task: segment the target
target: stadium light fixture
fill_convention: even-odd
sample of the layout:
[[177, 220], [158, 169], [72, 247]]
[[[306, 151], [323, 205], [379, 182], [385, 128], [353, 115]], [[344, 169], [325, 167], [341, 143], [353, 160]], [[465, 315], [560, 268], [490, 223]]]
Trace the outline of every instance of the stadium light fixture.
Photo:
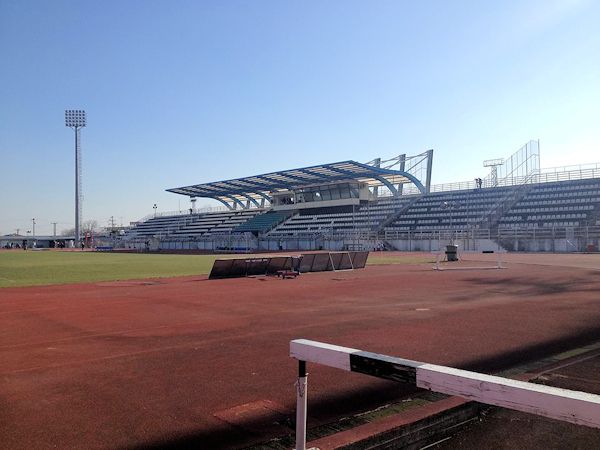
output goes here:
[[80, 233], [81, 217], [81, 157], [80, 134], [80, 129], [86, 126], [87, 122], [85, 110], [65, 110], [65, 125], [73, 129], [75, 133], [75, 237], [76, 245], [78, 246], [80, 242], [81, 232]]
[[65, 110], [65, 123], [67, 127], [86, 127], [86, 112], [83, 110]]
[[491, 172], [490, 173], [491, 177], [491, 181], [492, 187], [498, 187], [498, 168], [504, 164], [504, 159], [500, 158], [494, 159], [486, 160], [482, 163], [484, 167], [490, 167]]

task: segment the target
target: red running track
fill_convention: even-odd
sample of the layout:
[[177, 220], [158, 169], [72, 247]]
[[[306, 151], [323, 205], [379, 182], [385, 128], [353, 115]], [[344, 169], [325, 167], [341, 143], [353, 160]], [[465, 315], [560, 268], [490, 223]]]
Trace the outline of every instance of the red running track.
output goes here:
[[[306, 338], [429, 362], [491, 372], [600, 339], [599, 272], [583, 268], [512, 264], [505, 270], [434, 272], [430, 264], [417, 266], [370, 266], [361, 271], [309, 274], [290, 280], [263, 278], [207, 281], [204, 276], [162, 280], [115, 282], [0, 290], [0, 441], [5, 448], [75, 448], [170, 447], [229, 448], [241, 447], [291, 432], [296, 364], [288, 356], [289, 339]], [[372, 408], [408, 394], [405, 388], [394, 383], [310, 365], [309, 398], [310, 425], [329, 422], [344, 415]]]

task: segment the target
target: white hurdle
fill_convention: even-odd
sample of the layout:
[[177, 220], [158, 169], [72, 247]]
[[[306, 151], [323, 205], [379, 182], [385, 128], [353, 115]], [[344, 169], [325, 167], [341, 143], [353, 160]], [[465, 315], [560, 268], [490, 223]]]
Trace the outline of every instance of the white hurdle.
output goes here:
[[307, 383], [306, 372], [306, 362], [312, 362], [348, 371], [361, 373], [394, 381], [413, 384], [417, 387], [449, 395], [458, 396], [471, 400], [595, 428], [600, 428], [600, 395], [558, 388], [520, 381], [437, 365], [408, 360], [310, 340], [298, 339], [290, 342], [290, 356], [299, 361], [296, 436], [296, 450], [306, 450]]
[[[342, 251], [338, 252], [329, 252], [329, 259], [332, 269], [334, 272], [339, 271], [347, 271], [354, 270], [354, 266], [353, 263], [352, 258], [349, 251]], [[345, 269], [336, 269], [335, 265], [333, 260], [332, 253], [339, 253], [347, 255], [348, 259], [350, 263], [350, 267]]]
[[[495, 265], [487, 266], [473, 266], [443, 267], [440, 263], [444, 253], [442, 250], [437, 253], [435, 265], [432, 270], [442, 271], [447, 270], [481, 270], [504, 269], [507, 267], [503, 265], [502, 256], [505, 252], [499, 251], [494, 252], [497, 256]], [[468, 252], [461, 252], [461, 256], [464, 254]], [[462, 257], [458, 259], [462, 261]], [[474, 254], [478, 252], [472, 252]]]

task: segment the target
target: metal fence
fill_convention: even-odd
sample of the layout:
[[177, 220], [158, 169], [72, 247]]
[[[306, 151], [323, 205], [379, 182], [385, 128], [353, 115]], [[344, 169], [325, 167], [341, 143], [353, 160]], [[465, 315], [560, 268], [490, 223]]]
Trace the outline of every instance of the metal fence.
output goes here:
[[[485, 228], [399, 231], [371, 232], [354, 232], [306, 233], [290, 236], [256, 237], [249, 233], [225, 233], [191, 238], [157, 237], [151, 240], [152, 247], [168, 250], [194, 250], [223, 253], [246, 253], [256, 251], [299, 250], [381, 250], [420, 251], [436, 251], [451, 242], [468, 251], [501, 250], [520, 252], [597, 252], [600, 247], [600, 226], [585, 226], [579, 227], [516, 228], [492, 229]], [[144, 249], [148, 247], [148, 240], [142, 239], [138, 241], [121, 241], [116, 246]]]
[[478, 250], [497, 247], [509, 251], [540, 252], [597, 252], [600, 247], [600, 226], [585, 226], [581, 227], [510, 228], [493, 230], [489, 229], [442, 230], [394, 231], [386, 231], [383, 237], [386, 242], [409, 243], [400, 249], [407, 250], [429, 250], [440, 247], [445, 243], [454, 242], [466, 250]]

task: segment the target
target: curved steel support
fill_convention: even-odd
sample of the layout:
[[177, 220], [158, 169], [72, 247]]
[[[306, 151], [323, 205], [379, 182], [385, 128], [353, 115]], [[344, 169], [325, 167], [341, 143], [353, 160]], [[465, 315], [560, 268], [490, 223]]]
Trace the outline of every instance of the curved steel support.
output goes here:
[[398, 191], [396, 187], [391, 183], [383, 177], [377, 176], [373, 176], [373, 178], [381, 182], [391, 191], [394, 196], [399, 196]]
[[403, 175], [407, 178], [418, 188], [421, 193], [427, 193], [427, 190], [419, 180], [413, 175], [407, 172], [404, 172]]
[[228, 202], [220, 198], [216, 197], [214, 199], [220, 202], [224, 205], [230, 210], [234, 209], [233, 208]]
[[[421, 193], [427, 193], [426, 189], [420, 181], [413, 175], [407, 172], [405, 172], [400, 174], [407, 178], [418, 188]], [[372, 177], [377, 180], [382, 182], [392, 192], [394, 196], [398, 196], [399, 193], [395, 186], [390, 183], [389, 181], [382, 177], [378, 176]]]
[[[238, 199], [232, 196], [231, 197], [227, 196], [222, 196], [225, 198], [227, 198], [231, 200], [234, 204], [238, 204], [241, 208], [242, 209], [247, 209], [247, 207]], [[234, 209], [236, 208], [232, 208], [230, 209]]]
[[260, 208], [260, 206], [258, 202], [253, 198], [250, 196], [246, 194], [238, 194], [241, 195], [256, 206], [258, 208]]
[[254, 193], [258, 195], [270, 203], [272, 203], [272, 197], [271, 197], [267, 195], [263, 192], [257, 191], [251, 192]]

